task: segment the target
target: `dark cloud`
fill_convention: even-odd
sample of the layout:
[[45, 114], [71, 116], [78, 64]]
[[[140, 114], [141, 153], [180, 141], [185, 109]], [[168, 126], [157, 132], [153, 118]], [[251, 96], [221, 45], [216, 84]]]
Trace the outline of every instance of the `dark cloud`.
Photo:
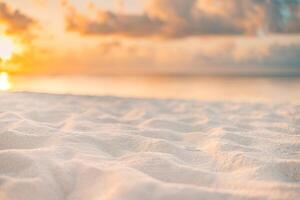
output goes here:
[[203, 35], [232, 35], [266, 33], [300, 33], [300, 0], [232, 0], [228, 1], [212, 0], [150, 0], [145, 7], [144, 13], [140, 14], [126, 14], [118, 13], [102, 10], [98, 10], [93, 18], [82, 14], [66, 0], [62, 0], [66, 13], [66, 24], [68, 30], [78, 32], [84, 35], [123, 35], [133, 37], [143, 37], [156, 36], [169, 38], [173, 38]]
[[268, 28], [270, 32], [281, 33], [300, 33], [300, 1], [298, 0], [274, 0], [269, 2], [272, 2], [270, 3], [269, 3], [267, 9], [266, 7], [267, 13], [267, 18]]
[[100, 10], [96, 13], [97, 17], [92, 19], [80, 13], [71, 5], [66, 1], [63, 2], [66, 9], [66, 26], [69, 31], [75, 31], [85, 35], [122, 35], [134, 37], [156, 36], [167, 37], [184, 37], [189, 35], [206, 34], [239, 34], [243, 31], [242, 28], [220, 16], [207, 15], [199, 16], [193, 16], [193, 10], [195, 6], [195, 0], [188, 0], [184, 1], [180, 0], [165, 0], [159, 1], [155, 0], [150, 2], [146, 9], [144, 14], [123, 14]]
[[300, 45], [295, 43], [296, 44], [285, 44], [259, 45], [247, 47], [234, 44], [235, 43], [229, 43], [225, 45], [221, 45], [216, 49], [212, 52], [206, 53], [202, 51], [195, 55], [191, 63], [195, 67], [203, 65], [214, 66], [218, 66], [226, 69], [226, 67], [233, 67], [237, 69], [237, 71], [242, 68], [257, 67], [264, 69], [280, 68], [284, 71], [286, 69], [292, 68], [297, 69], [300, 74]]
[[22, 13], [18, 10], [14, 10], [9, 7], [5, 2], [0, 2], [0, 26], [1, 24], [5, 25], [6, 29], [7, 32], [11, 34], [21, 33], [25, 33], [30, 29], [33, 24], [35, 24], [35, 20]]
[[295, 45], [272, 45], [269, 49], [269, 53], [261, 58], [251, 59], [251, 57], [250, 57], [243, 63], [250, 63], [256, 66], [260, 66], [273, 67], [275, 66], [284, 68], [287, 67], [292, 67], [299, 68], [300, 70], [300, 45], [293, 44]]

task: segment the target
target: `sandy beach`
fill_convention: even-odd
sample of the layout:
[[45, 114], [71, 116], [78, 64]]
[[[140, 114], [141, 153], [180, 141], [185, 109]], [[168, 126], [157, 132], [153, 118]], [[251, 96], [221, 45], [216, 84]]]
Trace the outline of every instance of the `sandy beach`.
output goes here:
[[300, 0], [87, 0], [0, 0], [0, 200], [300, 200]]
[[55, 95], [36, 93], [1, 93], [0, 101], [0, 200], [145, 200], [186, 199], [190, 200], [209, 199], [267, 199], [298, 200], [300, 195], [300, 106], [289, 104], [240, 103], [182, 100], [123, 98], [64, 95]]

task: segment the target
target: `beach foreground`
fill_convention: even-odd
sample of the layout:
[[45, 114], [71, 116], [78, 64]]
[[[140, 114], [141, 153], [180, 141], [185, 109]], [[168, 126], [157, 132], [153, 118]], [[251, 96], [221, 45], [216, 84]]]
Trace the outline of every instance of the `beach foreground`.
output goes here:
[[190, 200], [209, 199], [299, 199], [300, 195], [300, 106], [289, 104], [273, 104], [187, 101], [181, 100], [164, 100], [81, 96], [25, 93], [2, 93], [0, 97], [0, 200], [145, 200], [186, 199]]

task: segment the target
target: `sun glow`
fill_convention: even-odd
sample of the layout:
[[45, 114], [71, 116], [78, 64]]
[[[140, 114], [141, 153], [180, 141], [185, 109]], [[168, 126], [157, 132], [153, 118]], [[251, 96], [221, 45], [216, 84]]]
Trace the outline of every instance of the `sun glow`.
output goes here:
[[6, 91], [10, 89], [11, 87], [10, 81], [9, 78], [9, 74], [5, 72], [0, 72], [0, 91]]
[[12, 39], [8, 37], [4, 36], [1, 36], [0, 34], [0, 59], [5, 60], [9, 60], [11, 58], [14, 51], [14, 43]]

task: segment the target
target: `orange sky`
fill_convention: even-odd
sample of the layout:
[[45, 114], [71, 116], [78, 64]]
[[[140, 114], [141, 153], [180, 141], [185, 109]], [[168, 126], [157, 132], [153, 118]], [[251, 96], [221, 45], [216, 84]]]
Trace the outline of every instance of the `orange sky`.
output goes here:
[[[208, 0], [120, 0], [113, 1], [99, 0], [88, 1], [79, 0], [0, 0], [0, 37], [10, 37], [14, 44], [13, 56], [8, 60], [1, 59], [1, 67], [6, 70], [24, 74], [134, 74], [138, 73], [149, 74], [204, 74], [208, 73], [261, 74], [300, 74], [300, 4], [293, 0], [286, 4], [281, 1], [234, 0], [230, 1]], [[3, 41], [0, 48], [4, 49]]]

